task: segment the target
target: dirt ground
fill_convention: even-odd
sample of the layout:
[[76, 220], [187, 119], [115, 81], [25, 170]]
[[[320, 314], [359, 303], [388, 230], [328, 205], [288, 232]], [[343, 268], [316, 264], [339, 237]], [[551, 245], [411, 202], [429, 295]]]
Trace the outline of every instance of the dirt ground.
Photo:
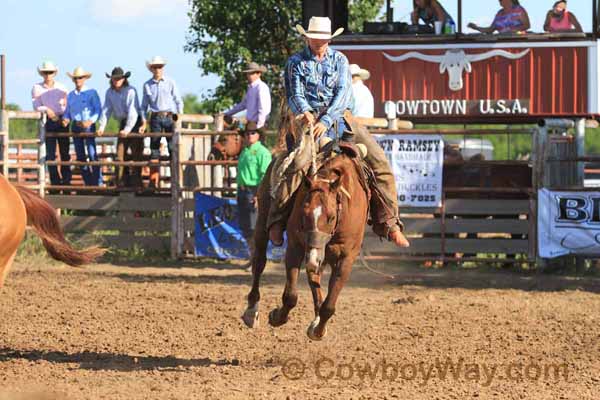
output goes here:
[[600, 399], [600, 281], [596, 278], [577, 278], [509, 273], [428, 270], [387, 266], [384, 270], [400, 274], [393, 281], [356, 267], [349, 286], [344, 290], [327, 336], [323, 342], [311, 342], [304, 333], [313, 316], [311, 296], [302, 274], [299, 304], [287, 325], [274, 329], [267, 325], [267, 314], [280, 300], [284, 277], [282, 267], [270, 264], [264, 280], [261, 305], [261, 326], [251, 331], [240, 322], [251, 275], [234, 266], [220, 265], [209, 267], [192, 264], [156, 266], [98, 265], [79, 270], [55, 264], [41, 266], [17, 262], [0, 296], [0, 399], [411, 399]]

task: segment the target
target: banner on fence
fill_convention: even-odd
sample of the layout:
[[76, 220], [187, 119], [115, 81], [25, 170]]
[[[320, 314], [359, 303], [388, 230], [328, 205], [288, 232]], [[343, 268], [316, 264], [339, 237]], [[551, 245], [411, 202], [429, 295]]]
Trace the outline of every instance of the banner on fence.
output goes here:
[[[236, 199], [222, 198], [196, 193], [195, 198], [195, 255], [223, 259], [249, 259], [249, 249], [240, 229], [237, 216], [238, 211]], [[271, 260], [282, 260], [285, 253], [285, 242], [283, 247], [273, 247], [269, 242], [267, 257]]]
[[568, 254], [600, 255], [600, 192], [573, 192], [555, 191], [543, 189], [538, 192], [538, 245], [540, 258], [552, 258]]
[[444, 145], [442, 137], [438, 135], [386, 135], [375, 138], [383, 149], [393, 170], [397, 189], [399, 206], [428, 207], [441, 207]]

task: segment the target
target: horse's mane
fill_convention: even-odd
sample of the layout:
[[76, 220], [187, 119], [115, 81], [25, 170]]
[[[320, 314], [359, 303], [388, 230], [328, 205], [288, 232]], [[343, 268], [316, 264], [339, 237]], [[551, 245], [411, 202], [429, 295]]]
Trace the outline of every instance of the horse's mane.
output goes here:
[[295, 118], [295, 116], [285, 101], [280, 104], [280, 121], [278, 129], [278, 137], [276, 149], [276, 152], [282, 152], [287, 151], [287, 145], [286, 138], [289, 134], [293, 140], [294, 143], [297, 143], [299, 138], [303, 133], [306, 128], [300, 121]]

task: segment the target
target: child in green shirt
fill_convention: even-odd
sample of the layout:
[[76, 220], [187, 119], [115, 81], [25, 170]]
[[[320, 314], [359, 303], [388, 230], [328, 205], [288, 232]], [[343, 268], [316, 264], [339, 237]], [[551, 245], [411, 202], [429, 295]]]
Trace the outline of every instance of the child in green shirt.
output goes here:
[[256, 222], [257, 212], [257, 204], [256, 197], [258, 187], [264, 176], [272, 158], [271, 153], [260, 141], [260, 133], [255, 122], [249, 120], [243, 133], [244, 137], [244, 147], [238, 159], [237, 182], [238, 187], [237, 194], [238, 212], [239, 224], [243, 234], [246, 239], [250, 244]]

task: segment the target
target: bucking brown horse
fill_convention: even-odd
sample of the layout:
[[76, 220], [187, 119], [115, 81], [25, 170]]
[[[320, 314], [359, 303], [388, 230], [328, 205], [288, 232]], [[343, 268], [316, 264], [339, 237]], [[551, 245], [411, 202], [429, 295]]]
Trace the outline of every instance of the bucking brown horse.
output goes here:
[[24, 237], [26, 226], [30, 225], [42, 240], [44, 246], [51, 257], [72, 266], [78, 266], [92, 262], [104, 252], [98, 248], [91, 248], [81, 251], [74, 250], [65, 239], [62, 229], [54, 208], [35, 193], [23, 187], [9, 183], [4, 176], [0, 174], [0, 287], [1, 289], [12, 264], [19, 245]]
[[[285, 324], [288, 320], [290, 311], [297, 305], [297, 284], [300, 268], [305, 267], [313, 298], [315, 318], [308, 327], [307, 334], [313, 340], [320, 340], [327, 334], [326, 324], [335, 312], [336, 303], [342, 289], [349, 278], [353, 264], [360, 252], [367, 223], [369, 198], [368, 187], [363, 176], [360, 163], [348, 155], [340, 154], [327, 160], [315, 176], [306, 176], [295, 197], [290, 217], [287, 223], [288, 245], [285, 256], [286, 274], [286, 283], [282, 298], [282, 305], [269, 313], [269, 324], [275, 327]], [[263, 220], [258, 222], [255, 239], [256, 247], [253, 262], [253, 285], [248, 298], [248, 307], [242, 318], [248, 327], [254, 327], [258, 322], [259, 298], [259, 284], [266, 260], [267, 229]], [[332, 271], [328, 286], [327, 296], [323, 298], [320, 280], [325, 265], [329, 265]], [[260, 197], [269, 195], [263, 190], [259, 195], [259, 215], [264, 212], [268, 202], [260, 201]]]

